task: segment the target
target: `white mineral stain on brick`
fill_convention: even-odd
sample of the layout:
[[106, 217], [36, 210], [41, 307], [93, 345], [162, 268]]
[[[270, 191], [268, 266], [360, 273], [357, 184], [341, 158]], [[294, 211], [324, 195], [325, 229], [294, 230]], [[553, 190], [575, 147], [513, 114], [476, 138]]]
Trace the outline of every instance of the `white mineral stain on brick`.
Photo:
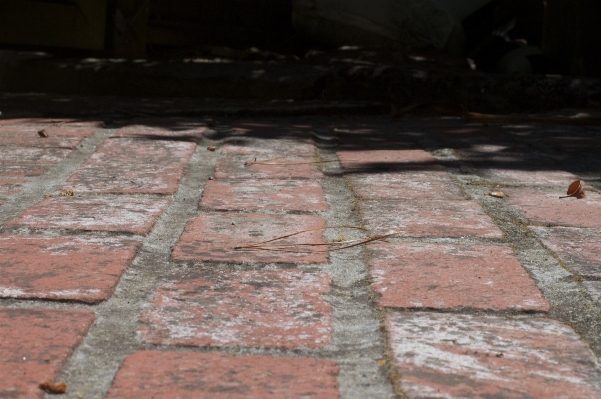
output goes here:
[[315, 275], [298, 272], [276, 272], [229, 272], [224, 275], [216, 275], [198, 279], [187, 279], [185, 283], [170, 282], [162, 286], [154, 296], [155, 309], [142, 313], [141, 320], [145, 325], [141, 328], [142, 338], [148, 342], [168, 344], [201, 345], [217, 346], [228, 345], [266, 346], [270, 347], [295, 346], [303, 345], [311, 347], [327, 345], [331, 331], [330, 307], [318, 297], [329, 289], [329, 278], [324, 274]]
[[572, 330], [556, 321], [530, 318], [508, 319], [499, 317], [423, 313], [419, 314], [393, 314], [388, 317], [389, 336], [396, 363], [403, 378], [403, 388], [410, 398], [477, 397], [550, 397], [541, 392], [548, 389], [552, 392], [567, 392], [566, 398], [598, 398], [601, 392], [595, 382], [600, 376], [594, 365], [594, 359]]

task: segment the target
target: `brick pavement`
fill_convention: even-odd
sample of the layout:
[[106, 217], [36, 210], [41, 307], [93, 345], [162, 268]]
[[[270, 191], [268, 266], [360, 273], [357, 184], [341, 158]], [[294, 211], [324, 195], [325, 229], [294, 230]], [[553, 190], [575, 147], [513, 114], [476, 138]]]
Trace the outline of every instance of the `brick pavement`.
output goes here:
[[[453, 119], [365, 117], [319, 117], [224, 120], [212, 131], [201, 118], [138, 118], [118, 127], [94, 121], [28, 119], [0, 121], [0, 374], [4, 377], [0, 398], [45, 397], [37, 386], [40, 380], [66, 381], [68, 398], [224, 397], [277, 398], [415, 398], [522, 397], [601, 398], [601, 375], [596, 362], [601, 353], [601, 319], [599, 183], [595, 151], [599, 130], [580, 128], [550, 132], [535, 126], [463, 126]], [[573, 178], [585, 177], [586, 200], [559, 199]], [[331, 249], [392, 230], [396, 236], [336, 252]], [[506, 198], [491, 198], [489, 191], [504, 191]], [[303, 234], [268, 241], [305, 230]], [[258, 248], [238, 247], [263, 242]], [[72, 189], [74, 196], [58, 195]]]

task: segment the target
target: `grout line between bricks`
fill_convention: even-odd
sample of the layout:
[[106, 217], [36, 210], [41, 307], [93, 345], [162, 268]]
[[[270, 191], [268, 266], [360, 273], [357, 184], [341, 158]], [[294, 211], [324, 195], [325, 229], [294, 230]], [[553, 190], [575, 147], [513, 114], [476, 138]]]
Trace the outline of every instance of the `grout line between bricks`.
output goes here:
[[[326, 269], [332, 277], [332, 285], [340, 291], [335, 299], [331, 298], [334, 322], [331, 345], [340, 348], [348, 359], [348, 353], [354, 353], [355, 357], [342, 362], [340, 358], [334, 358], [340, 362], [340, 372], [339, 379], [341, 399], [362, 398], [394, 398], [398, 397], [389, 378], [390, 364], [386, 348], [386, 339], [374, 300], [374, 294], [370, 288], [370, 280], [367, 267], [365, 250], [360, 246], [343, 251], [330, 253], [330, 262]], [[355, 212], [355, 199], [347, 184], [339, 162], [320, 164], [326, 177], [321, 180], [329, 210], [324, 215], [327, 225], [362, 225]], [[326, 241], [332, 241], [341, 233], [348, 239], [364, 238], [364, 233], [332, 230], [325, 232]], [[321, 148], [319, 152], [320, 159], [337, 159], [334, 149]]]
[[135, 259], [121, 277], [112, 296], [106, 301], [94, 307], [96, 318], [87, 335], [68, 360], [57, 379], [66, 381], [69, 387], [66, 398], [75, 398], [98, 399], [103, 398], [109, 388], [116, 373], [124, 358], [135, 351], [154, 348], [139, 342], [135, 333], [139, 314], [148, 306], [148, 300], [152, 295], [158, 281], [173, 268], [179, 266], [169, 263], [171, 249], [179, 238], [187, 222], [197, 214], [197, 206], [206, 182], [213, 172], [218, 153], [207, 151], [206, 144], [217, 144], [204, 138], [197, 142], [197, 146], [185, 169], [177, 191], [172, 197], [171, 203], [159, 218], [151, 232], [143, 239], [142, 246]]

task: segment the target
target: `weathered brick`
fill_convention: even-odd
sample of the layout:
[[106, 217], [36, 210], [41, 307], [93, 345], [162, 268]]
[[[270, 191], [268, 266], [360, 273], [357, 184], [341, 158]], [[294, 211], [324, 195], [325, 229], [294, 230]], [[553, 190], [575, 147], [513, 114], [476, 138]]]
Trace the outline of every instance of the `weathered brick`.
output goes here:
[[474, 201], [465, 201], [453, 200], [449, 201], [437, 200], [410, 200], [406, 201], [359, 201], [360, 212], [366, 227], [377, 233], [386, 233], [392, 231], [398, 231], [400, 236], [410, 236], [423, 237], [427, 236], [442, 237], [456, 237], [469, 236], [489, 238], [503, 238], [503, 233], [482, 210], [480, 206]]
[[31, 125], [40, 126], [40, 128], [51, 127], [101, 127], [104, 125], [104, 121], [94, 120], [76, 119], [66, 118], [10, 118], [8, 119], [0, 119], [0, 125]]
[[44, 173], [55, 164], [63, 160], [72, 151], [68, 149], [54, 148], [12, 147], [8, 146], [0, 147], [0, 175], [12, 177], [29, 176], [37, 176]]
[[[85, 129], [70, 127], [52, 127], [30, 126], [4, 126], [0, 125], [0, 146], [44, 147], [67, 148], [72, 149], [86, 137], [90, 136], [94, 131], [94, 129]], [[44, 130], [48, 137], [42, 137], [37, 133], [41, 130]]]
[[149, 232], [160, 215], [169, 203], [169, 199], [156, 199], [122, 195], [123, 196], [66, 197], [52, 197], [46, 198], [8, 222], [5, 226], [27, 226], [33, 229], [45, 229], [50, 228], [101, 231], [129, 232], [135, 234], [145, 234]]
[[387, 322], [389, 341], [392, 348], [396, 365], [402, 377], [402, 388], [409, 398], [547, 398], [555, 397], [570, 398], [599, 398], [601, 394], [598, 383], [601, 379], [601, 375], [595, 366], [595, 361], [589, 349], [571, 329], [557, 321], [530, 317], [513, 318], [433, 313], [396, 313], [388, 315]]
[[[566, 196], [565, 190], [564, 192], [557, 191], [553, 192], [524, 189], [505, 189], [504, 192], [508, 195], [507, 200], [513, 205], [519, 209], [524, 217], [532, 221], [570, 226], [599, 228], [601, 225], [601, 195], [587, 191], [585, 199], [567, 198], [559, 199], [560, 196]], [[569, 181], [566, 185], [566, 190], [569, 183]]]
[[140, 245], [137, 241], [127, 241], [109, 238], [63, 238], [36, 236], [20, 236], [0, 237], [0, 297], [13, 298], [68, 300], [95, 303], [109, 298], [122, 273], [132, 261]]
[[206, 130], [206, 127], [200, 126], [193, 127], [188, 124], [174, 121], [174, 126], [165, 121], [158, 121], [168, 125], [166, 126], [129, 125], [121, 128], [111, 136], [114, 138], [147, 138], [156, 140], [189, 141], [194, 141], [200, 139]]
[[546, 159], [545, 155], [537, 152], [533, 152], [531, 148], [524, 146], [508, 143], [498, 142], [491, 144], [490, 142], [473, 144], [473, 139], [464, 143], [470, 143], [469, 146], [458, 148], [455, 150], [464, 158], [475, 161], [484, 161], [487, 163], [495, 163], [501, 165], [506, 165], [513, 164], [517, 167], [521, 167], [525, 163], [527, 164], [541, 161]]
[[[270, 250], [237, 250], [233, 247], [247, 244], [261, 242], [297, 232], [312, 229], [320, 229], [326, 226], [324, 219], [318, 216], [308, 215], [279, 215], [235, 213], [226, 212], [222, 213], [201, 215], [189, 223], [173, 251], [172, 256], [172, 261], [220, 261], [240, 263], [246, 262], [281, 263], [322, 263], [327, 262], [327, 254], [323, 251], [325, 246], [313, 247], [299, 247], [298, 252], [283, 252], [276, 249]], [[315, 243], [320, 244], [324, 243], [321, 229], [274, 242], [269, 245], [282, 244]]]
[[601, 147], [601, 140], [598, 138], [578, 137], [564, 136], [554, 136], [547, 140], [548, 145], [551, 145], [555, 150], [563, 152], [570, 152], [593, 151], [598, 152]]
[[251, 162], [255, 158], [240, 156], [232, 156], [227, 158], [222, 158], [217, 161], [215, 168], [215, 177], [219, 179], [276, 179], [307, 178], [314, 179], [323, 177], [322, 172], [318, 169], [318, 165], [313, 157], [306, 157], [302, 158], [294, 157], [286, 157], [269, 161], [270, 164], [253, 163], [255, 164], [245, 165], [246, 162]]
[[494, 183], [531, 186], [567, 186], [574, 180], [578, 180], [577, 176], [569, 172], [553, 170], [546, 170], [543, 168], [522, 167], [521, 169], [509, 169], [503, 168], [481, 169], [479, 174], [486, 178]]
[[0, 178], [0, 195], [10, 195], [18, 193], [21, 189], [22, 186], [28, 182], [28, 180], [20, 178]]
[[129, 356], [121, 366], [105, 399], [132, 399], [153, 397], [187, 399], [205, 398], [226, 399], [271, 399], [280, 398], [303, 399], [335, 399], [339, 397], [338, 384], [335, 377], [338, 373], [338, 365], [330, 360], [259, 356], [232, 356], [215, 353], [158, 352], [142, 351]]
[[201, 208], [221, 210], [286, 210], [309, 211], [317, 212], [328, 210], [321, 185], [317, 181], [299, 180], [236, 180], [232, 181], [222, 180], [207, 181], [200, 204]]
[[347, 169], [388, 169], [411, 170], [436, 169], [441, 167], [436, 161], [427, 151], [416, 149], [409, 150], [352, 150], [354, 151], [345, 150], [337, 151], [336, 153], [343, 167]]
[[449, 145], [453, 148], [460, 148], [468, 146], [476, 140], [485, 140], [489, 142], [507, 141], [509, 135], [501, 128], [497, 126], [467, 126], [463, 125], [457, 126], [454, 121], [439, 121], [433, 120], [422, 124], [428, 134], [433, 136]]
[[429, 199], [464, 200], [465, 197], [458, 185], [454, 183], [447, 172], [437, 171], [430, 171], [412, 172], [408, 171], [406, 172], [388, 172], [365, 174], [350, 174], [348, 178], [355, 193], [358, 197], [368, 199]]
[[179, 180], [183, 175], [185, 165], [191, 156], [196, 145], [191, 142], [185, 142], [157, 140], [123, 139], [110, 139], [105, 142], [67, 181], [63, 189], [69, 188], [77, 192], [112, 193], [139, 193], [172, 194], [177, 190]]
[[531, 228], [548, 249], [552, 251], [575, 273], [582, 276], [595, 277], [601, 277], [601, 247], [599, 244], [601, 241], [601, 232], [595, 230], [564, 227], [546, 228], [533, 226]]
[[508, 310], [548, 311], [550, 306], [513, 254], [511, 248], [479, 245], [450, 245], [411, 243], [386, 243], [373, 245], [369, 247], [373, 254], [370, 261], [370, 272], [374, 280], [373, 289], [381, 295], [377, 304], [386, 307], [452, 309], [462, 307], [491, 310]]
[[233, 155], [249, 155], [260, 159], [289, 156], [290, 157], [313, 157], [315, 154], [315, 148], [311, 140], [307, 137], [281, 137], [275, 136], [270, 138], [264, 137], [255, 137], [243, 135], [241, 136], [232, 136], [227, 138], [222, 149], [222, 154]]
[[155, 307], [141, 314], [140, 320], [143, 325], [140, 330], [144, 342], [159, 345], [212, 346], [240, 345], [250, 347], [291, 348], [304, 346], [311, 348], [323, 346], [329, 343], [331, 331], [331, 308], [319, 297], [329, 290], [330, 277], [325, 273], [311, 274], [295, 271], [206, 272], [180, 273], [161, 285], [156, 291], [152, 303]]
[[2, 381], [0, 388], [0, 398], [44, 398], [44, 393], [38, 386], [39, 382], [45, 380], [54, 381], [63, 365], [74, 349], [78, 346], [94, 319], [94, 313], [80, 310], [28, 309], [0, 309], [0, 374]]
[[594, 300], [600, 304], [601, 304], [601, 281], [584, 281], [582, 283], [593, 299]]

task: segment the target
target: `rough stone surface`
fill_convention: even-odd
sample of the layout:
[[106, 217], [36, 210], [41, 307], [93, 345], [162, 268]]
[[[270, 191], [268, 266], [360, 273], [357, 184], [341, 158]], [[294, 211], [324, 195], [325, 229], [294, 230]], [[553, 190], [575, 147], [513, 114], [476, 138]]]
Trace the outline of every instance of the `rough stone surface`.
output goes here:
[[343, 167], [347, 169], [406, 169], [410, 170], [415, 169], [430, 169], [440, 167], [436, 160], [427, 151], [411, 149], [413, 150], [358, 150], [350, 151], [346, 150], [338, 151], [336, 153]]
[[128, 232], [135, 234], [147, 234], [170, 201], [166, 199], [158, 199], [129, 196], [124, 196], [65, 197], [50, 197], [43, 200], [34, 206], [23, 212], [14, 219], [8, 222], [5, 226], [27, 226], [33, 229], [71, 229], [78, 230]]
[[365, 226], [375, 232], [384, 233], [395, 231], [402, 236], [411, 236], [422, 237], [426, 236], [443, 237], [461, 237], [466, 236], [490, 238], [503, 238], [503, 233], [482, 210], [478, 204], [472, 201], [419, 200], [421, 201], [359, 201], [360, 213], [365, 222]]
[[511, 249], [504, 247], [473, 245], [451, 245], [408, 243], [387, 243], [371, 245], [370, 271], [374, 281], [372, 288], [381, 295], [377, 304], [385, 307], [451, 309], [463, 307], [487, 310], [498, 310], [549, 311], [550, 306], [513, 254]]
[[[241, 179], [245, 180], [250, 179], [281, 179], [302, 178], [313, 179], [322, 178], [323, 174], [318, 168], [313, 157], [287, 157], [265, 161], [265, 163], [255, 163], [248, 165], [244, 164], [248, 162], [254, 162], [255, 158], [246, 156], [231, 156], [231, 157], [219, 159], [215, 167], [215, 177], [219, 179]], [[264, 159], [257, 159], [258, 162]]]
[[[264, 250], [233, 249], [238, 246], [257, 243], [306, 230], [325, 228], [325, 220], [319, 216], [307, 215], [276, 215], [237, 213], [225, 212], [216, 214], [202, 214], [188, 224], [178, 243], [173, 250], [172, 261], [222, 261], [240, 263], [246, 262], [281, 263], [322, 263], [327, 261], [327, 254], [323, 251], [325, 246], [311, 247], [297, 247], [291, 252], [282, 252], [282, 247], [271, 247], [274, 249]], [[324, 243], [321, 230], [315, 230], [303, 234], [270, 243], [272, 246], [278, 243], [283, 244], [316, 243], [320, 245]]]
[[599, 398], [601, 375], [595, 365], [595, 361], [589, 349], [570, 328], [554, 320], [534, 318], [510, 318], [432, 313], [393, 313], [388, 316], [389, 342], [392, 348], [396, 365], [402, 377], [402, 388], [409, 398], [525, 398]]
[[130, 139], [108, 139], [74, 175], [69, 178], [64, 188], [72, 189], [78, 193], [82, 192], [132, 194], [136, 193], [159, 194], [172, 194], [177, 190], [178, 182], [183, 174], [184, 167], [195, 148], [195, 143], [174, 141]]
[[310, 211], [315, 212], [328, 210], [321, 185], [317, 182], [305, 180], [264, 180], [225, 181], [220, 179], [207, 182], [200, 205], [202, 208], [220, 210], [279, 210]]
[[0, 374], [2, 381], [0, 388], [0, 398], [44, 398], [44, 393], [38, 386], [39, 382], [46, 380], [54, 381], [61, 368], [74, 349], [78, 346], [94, 319], [94, 313], [88, 311], [39, 309], [32, 308], [28, 309], [0, 309]]
[[330, 341], [331, 327], [331, 308], [319, 297], [329, 290], [330, 277], [325, 273], [310, 274], [297, 271], [249, 271], [245, 272], [205, 272], [180, 274], [178, 278], [162, 284], [156, 291], [152, 303], [153, 309], [142, 313], [140, 320], [143, 324], [140, 330], [144, 342], [161, 345], [212, 346], [239, 345], [252, 347], [291, 348], [303, 346], [313, 348], [326, 345]]
[[554, 252], [572, 271], [581, 276], [597, 277], [601, 277], [601, 232], [595, 230], [563, 227], [548, 228], [531, 226], [531, 228], [547, 248]]
[[508, 201], [519, 209], [525, 218], [535, 222], [549, 223], [554, 224], [581, 227], [601, 228], [601, 195], [589, 192], [584, 199], [577, 199], [573, 197], [567, 198], [559, 199], [560, 196], [565, 196], [566, 192], [553, 192], [522, 189], [507, 189], [503, 192], [508, 195]]
[[458, 185], [453, 182], [448, 173], [444, 172], [430, 171], [423, 172], [393, 172], [373, 174], [352, 174], [348, 177], [353, 190], [358, 197], [368, 199], [414, 199], [418, 200], [425, 199], [464, 200], [465, 198]]
[[45, 237], [37, 236], [0, 236], [0, 297], [15, 298], [66, 300], [93, 303], [108, 299], [123, 271], [129, 266], [139, 247], [139, 243], [135, 241], [126, 241], [108, 238], [67, 238]]
[[72, 151], [69, 149], [53, 148], [19, 147], [5, 146], [0, 148], [0, 176], [14, 177], [29, 176], [37, 176], [44, 173], [55, 164], [63, 160]]
[[109, 392], [105, 399], [130, 399], [155, 397], [189, 399], [197, 398], [258, 399], [292, 398], [297, 399], [338, 399], [338, 384], [335, 377], [338, 373], [337, 363], [327, 360], [258, 356], [230, 356], [217, 353], [154, 352], [146, 351], [136, 353], [127, 358], [121, 367]]

